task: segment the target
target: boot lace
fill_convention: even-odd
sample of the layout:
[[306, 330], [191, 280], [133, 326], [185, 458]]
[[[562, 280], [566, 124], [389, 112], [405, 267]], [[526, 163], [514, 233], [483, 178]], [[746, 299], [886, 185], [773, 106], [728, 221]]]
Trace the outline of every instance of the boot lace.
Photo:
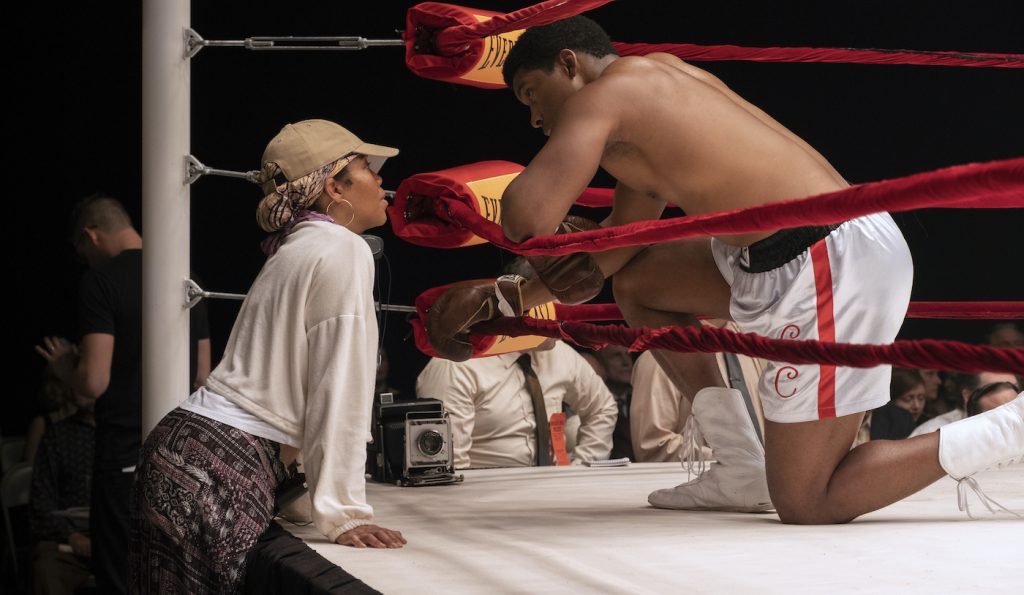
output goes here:
[[680, 461], [683, 468], [687, 473], [688, 481], [693, 476], [699, 477], [705, 472], [708, 466], [705, 451], [702, 445], [705, 440], [693, 414], [687, 420], [681, 433], [683, 445], [680, 451]]
[[1024, 520], [1024, 516], [1008, 509], [987, 495], [980, 487], [978, 483], [972, 476], [968, 476], [957, 481], [958, 503], [959, 510], [967, 513], [969, 518], [976, 520], [980, 518], [971, 513], [969, 505], [969, 496], [968, 489], [974, 492], [980, 501], [988, 510], [991, 515], [997, 514], [1000, 510], [1010, 514], [1020, 519]]

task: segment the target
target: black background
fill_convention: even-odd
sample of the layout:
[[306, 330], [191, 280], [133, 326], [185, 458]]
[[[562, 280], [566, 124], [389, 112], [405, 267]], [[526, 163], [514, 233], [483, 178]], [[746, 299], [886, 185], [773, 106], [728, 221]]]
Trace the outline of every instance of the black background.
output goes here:
[[[119, 197], [141, 226], [141, 3], [87, 2], [60, 7], [44, 2], [12, 9], [5, 63], [7, 230], [15, 249], [9, 286], [14, 288], [8, 351], [11, 383], [3, 410], [3, 433], [21, 433], [34, 405], [41, 361], [31, 348], [44, 334], [75, 336], [75, 291], [81, 272], [66, 241], [68, 212], [75, 200], [100, 189]], [[489, 91], [417, 78], [404, 68], [402, 48], [385, 47], [350, 53], [267, 52], [208, 47], [192, 60], [192, 153], [213, 168], [255, 170], [265, 144], [286, 122], [319, 116], [338, 121], [371, 142], [399, 147], [403, 151], [382, 170], [387, 189], [413, 174], [494, 158], [527, 163], [545, 139], [528, 125], [526, 110], [506, 91]], [[707, 62], [699, 63], [821, 151], [851, 183], [877, 180], [964, 163], [1019, 157], [1024, 153], [1024, 71], [992, 68]], [[1024, 52], [1024, 18], [1010, 12], [1015, 2], [695, 2], [620, 0], [590, 13], [616, 41], [1010, 52]], [[914, 300], [1016, 300], [1022, 298], [1021, 212], [925, 210], [896, 216], [915, 257]], [[193, 2], [192, 26], [208, 39], [237, 39], [257, 35], [354, 35], [394, 39], [412, 2], [233, 2]], [[246, 291], [263, 262], [253, 213], [260, 191], [244, 181], [207, 177], [192, 187], [192, 267], [211, 290]], [[406, 305], [422, 290], [455, 280], [493, 274], [506, 257], [490, 246], [444, 252], [405, 244], [382, 227], [391, 266], [391, 302]], [[393, 383], [408, 392], [425, 359], [413, 347], [404, 317], [392, 315], [387, 322], [386, 346], [391, 353]], [[987, 323], [908, 321], [900, 337], [979, 341]], [[209, 307], [215, 361], [220, 356], [238, 304], [215, 302]], [[507, 11], [529, 2], [480, 2], [475, 7]]]

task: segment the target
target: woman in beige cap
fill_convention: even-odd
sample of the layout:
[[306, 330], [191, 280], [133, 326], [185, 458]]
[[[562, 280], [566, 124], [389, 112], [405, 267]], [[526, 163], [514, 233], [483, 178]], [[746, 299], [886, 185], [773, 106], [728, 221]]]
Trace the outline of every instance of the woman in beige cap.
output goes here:
[[259, 225], [271, 234], [262, 245], [268, 257], [241, 307], [222, 359], [204, 386], [162, 420], [143, 445], [133, 494], [129, 581], [134, 592], [231, 593], [241, 589], [245, 555], [273, 518], [275, 488], [285, 475], [279, 457], [282, 444], [302, 450], [314, 525], [333, 542], [358, 547], [397, 548], [406, 543], [400, 533], [373, 524], [373, 512], [365, 497], [364, 465], [374, 383], [378, 333], [372, 291], [375, 270], [369, 247], [358, 234], [386, 222], [386, 200], [377, 171], [385, 158], [398, 154], [396, 149], [365, 143], [341, 126], [321, 119], [286, 125], [267, 147], [262, 160], [263, 199], [256, 212]]

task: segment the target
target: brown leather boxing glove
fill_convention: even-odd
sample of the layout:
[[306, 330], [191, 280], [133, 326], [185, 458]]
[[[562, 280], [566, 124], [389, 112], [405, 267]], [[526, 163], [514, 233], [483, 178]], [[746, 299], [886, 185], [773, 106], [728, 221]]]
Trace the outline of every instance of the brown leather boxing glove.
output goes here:
[[442, 294], [427, 312], [426, 333], [431, 346], [440, 357], [454, 361], [464, 361], [472, 358], [473, 350], [468, 331], [474, 324], [502, 316], [522, 316], [523, 310], [522, 286], [526, 279], [518, 275], [504, 275], [492, 283], [449, 288]]
[[[590, 253], [580, 252], [562, 256], [527, 256], [526, 258], [536, 271], [539, 279], [559, 302], [566, 304], [578, 304], [588, 301], [600, 293], [604, 285], [605, 277]], [[600, 229], [599, 224], [586, 218], [570, 215], [560, 225], [555, 235]]]

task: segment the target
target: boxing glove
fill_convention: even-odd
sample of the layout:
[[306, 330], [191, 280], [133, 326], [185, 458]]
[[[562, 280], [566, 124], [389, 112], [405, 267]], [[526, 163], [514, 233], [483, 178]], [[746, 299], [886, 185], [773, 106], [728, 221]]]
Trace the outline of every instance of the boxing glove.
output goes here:
[[426, 333], [431, 346], [440, 356], [453, 361], [465, 361], [471, 357], [473, 351], [468, 331], [474, 324], [502, 316], [521, 316], [524, 310], [522, 286], [526, 279], [518, 275], [503, 275], [493, 283], [450, 288], [437, 299], [427, 312]]
[[[599, 294], [604, 285], [605, 277], [590, 253], [579, 252], [562, 256], [530, 256], [526, 257], [537, 273], [539, 279], [559, 302], [566, 304], [577, 304], [585, 302]], [[570, 215], [560, 224], [556, 234], [573, 233], [601, 228], [598, 224], [586, 218]]]

